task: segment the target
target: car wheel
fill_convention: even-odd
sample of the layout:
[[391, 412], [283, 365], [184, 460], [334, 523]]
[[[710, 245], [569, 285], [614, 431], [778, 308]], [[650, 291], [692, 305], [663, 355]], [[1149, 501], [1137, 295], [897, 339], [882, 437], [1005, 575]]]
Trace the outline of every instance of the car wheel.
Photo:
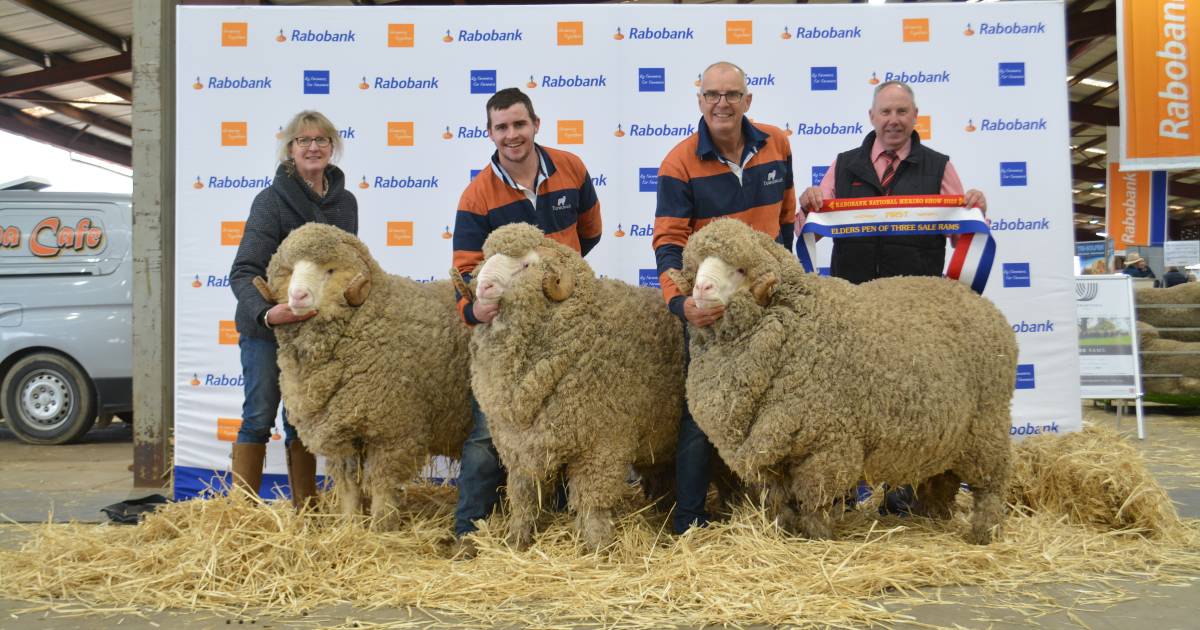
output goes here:
[[78, 440], [91, 428], [96, 419], [94, 392], [90, 379], [74, 362], [58, 354], [39, 353], [25, 357], [14, 364], [0, 385], [0, 408], [12, 431], [23, 441], [34, 444], [61, 444]]

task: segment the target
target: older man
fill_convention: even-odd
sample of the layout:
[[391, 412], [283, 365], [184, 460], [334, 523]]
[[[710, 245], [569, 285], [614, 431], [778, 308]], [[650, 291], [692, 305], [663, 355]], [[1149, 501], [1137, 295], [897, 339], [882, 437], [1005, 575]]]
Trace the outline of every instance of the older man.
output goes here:
[[[663, 294], [672, 313], [694, 326], [709, 326], [723, 315], [723, 307], [700, 308], [691, 296], [683, 295], [667, 275], [667, 270], [682, 268], [682, 251], [691, 233], [721, 217], [734, 217], [777, 239], [780, 244], [791, 249], [795, 208], [791, 148], [786, 135], [778, 127], [752, 122], [745, 116], [752, 101], [743, 70], [730, 62], [717, 62], [705, 69], [696, 101], [702, 115], [697, 131], [677, 145], [668, 153], [660, 168], [653, 244]], [[704, 505], [709, 483], [712, 445], [685, 408], [680, 427], [676, 460], [677, 504], [673, 516], [673, 531], [681, 534], [693, 525], [704, 525], [709, 520]]]
[[[876, 86], [869, 118], [874, 130], [867, 135], [860, 146], [838, 155], [818, 186], [806, 189], [798, 198], [802, 211], [797, 214], [797, 223], [803, 223], [803, 210], [816, 211], [826, 199], [919, 194], [964, 195], [963, 185], [949, 157], [921, 143], [918, 133], [914, 130], [918, 113], [913, 91], [906, 83], [889, 81]], [[882, 277], [906, 275], [941, 275], [945, 261], [945, 237], [940, 235], [882, 236], [839, 239], [834, 241], [830, 274], [858, 283]], [[986, 209], [986, 200], [982, 192], [973, 189], [965, 192], [965, 206]]]

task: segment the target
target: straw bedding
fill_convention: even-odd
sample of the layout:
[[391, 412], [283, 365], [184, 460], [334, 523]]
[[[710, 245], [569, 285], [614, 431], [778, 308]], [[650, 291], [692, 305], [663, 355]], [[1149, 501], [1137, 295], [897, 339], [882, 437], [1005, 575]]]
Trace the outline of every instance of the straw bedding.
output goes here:
[[[670, 536], [663, 516], [646, 508], [619, 522], [617, 544], [600, 554], [587, 554], [570, 529], [567, 516], [559, 514], [528, 552], [516, 553], [503, 544], [504, 518], [494, 518], [479, 535], [479, 556], [467, 562], [446, 557], [455, 495], [451, 487], [409, 485], [400, 532], [370, 533], [362, 522], [324, 514], [295, 515], [285, 504], [263, 505], [238, 497], [172, 504], [136, 527], [42, 525], [30, 528], [28, 542], [18, 551], [0, 551], [0, 591], [60, 612], [117, 614], [161, 609], [208, 610], [230, 616], [295, 617], [344, 604], [360, 609], [395, 608], [405, 620], [385, 625], [492, 625], [559, 627], [592, 624], [616, 627], [721, 624], [824, 625], [858, 627], [902, 621], [904, 607], [941, 600], [938, 586], [973, 585], [1000, 597], [1032, 595], [1036, 585], [1057, 582], [1093, 584], [1090, 604], [1103, 605], [1123, 597], [1115, 577], [1182, 583], [1200, 570], [1200, 522], [1180, 519], [1134, 449], [1111, 432], [1090, 430], [1060, 439], [1029, 439], [1018, 448], [1012, 509], [1001, 538], [989, 546], [967, 545], [960, 534], [969, 524], [961, 508], [948, 523], [908, 517], [877, 519], [871, 501], [839, 521], [834, 541], [808, 541], [783, 535], [753, 506], [738, 507], [730, 519], [682, 537]], [[1028, 615], [1041, 614], [1058, 606], [1036, 595], [1023, 604]]]

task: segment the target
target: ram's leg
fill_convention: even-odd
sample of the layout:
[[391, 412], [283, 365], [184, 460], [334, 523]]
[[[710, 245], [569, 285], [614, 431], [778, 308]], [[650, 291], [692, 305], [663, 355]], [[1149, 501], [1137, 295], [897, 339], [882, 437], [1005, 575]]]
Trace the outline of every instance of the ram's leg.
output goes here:
[[361, 476], [357, 457], [344, 456], [342, 457], [331, 457], [326, 460], [328, 471], [333, 479], [335, 490], [340, 501], [341, 514], [346, 517], [358, 516], [362, 507]]
[[511, 546], [519, 550], [526, 550], [532, 543], [535, 532], [539, 509], [538, 505], [539, 499], [538, 480], [527, 472], [510, 469], [508, 473], [508, 485], [507, 492], [510, 508], [508, 527], [508, 541]]
[[771, 472], [762, 481], [761, 488], [762, 496], [767, 514], [783, 531], [789, 534], [798, 534], [798, 515], [793, 506], [794, 501], [791, 493], [789, 480], [784, 476]]
[[831, 538], [833, 533], [831, 513], [835, 499], [843, 497], [855, 486], [862, 473], [863, 463], [861, 447], [849, 441], [820, 445], [791, 468], [791, 492], [798, 500], [798, 518], [800, 532], [805, 536], [816, 539]]
[[955, 498], [960, 486], [960, 478], [952, 471], [947, 471], [924, 480], [917, 486], [915, 502], [911, 508], [911, 514], [933, 518], [946, 519], [950, 517]]
[[371, 517], [372, 529], [379, 531], [393, 531], [400, 525], [399, 506], [400, 485], [414, 477], [418, 466], [409, 455], [390, 451], [388, 448], [368, 447], [366, 464], [364, 470], [367, 484], [371, 491]]
[[967, 541], [976, 544], [988, 544], [1000, 533], [1005, 515], [1005, 495], [1009, 481], [1012, 452], [1008, 431], [1010, 418], [1007, 406], [1001, 406], [992, 412], [995, 420], [981, 426], [995, 427], [985, 438], [978, 440], [979, 446], [975, 453], [967, 454], [953, 469], [970, 488], [974, 499], [970, 531], [967, 535]]
[[576, 527], [585, 545], [594, 553], [612, 544], [614, 537], [613, 507], [619, 502], [624, 490], [624, 475], [628, 468], [626, 463], [596, 456], [592, 456], [569, 464], [567, 475], [569, 482], [569, 505], [576, 515]]

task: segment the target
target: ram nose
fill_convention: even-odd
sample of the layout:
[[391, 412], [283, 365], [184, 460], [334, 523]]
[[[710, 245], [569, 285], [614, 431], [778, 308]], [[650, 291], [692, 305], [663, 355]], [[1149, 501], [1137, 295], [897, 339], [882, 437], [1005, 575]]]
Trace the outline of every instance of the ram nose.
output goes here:
[[693, 297], [697, 304], [714, 304], [718, 302], [716, 285], [711, 279], [703, 277], [698, 277], [693, 288]]
[[306, 289], [299, 288], [289, 291], [289, 296], [288, 305], [294, 314], [298, 316], [306, 314], [313, 309], [313, 297], [310, 291]]
[[477, 289], [477, 297], [481, 299], [493, 301], [498, 300], [502, 291], [501, 285], [493, 280], [489, 279], [481, 279], [478, 284]]

